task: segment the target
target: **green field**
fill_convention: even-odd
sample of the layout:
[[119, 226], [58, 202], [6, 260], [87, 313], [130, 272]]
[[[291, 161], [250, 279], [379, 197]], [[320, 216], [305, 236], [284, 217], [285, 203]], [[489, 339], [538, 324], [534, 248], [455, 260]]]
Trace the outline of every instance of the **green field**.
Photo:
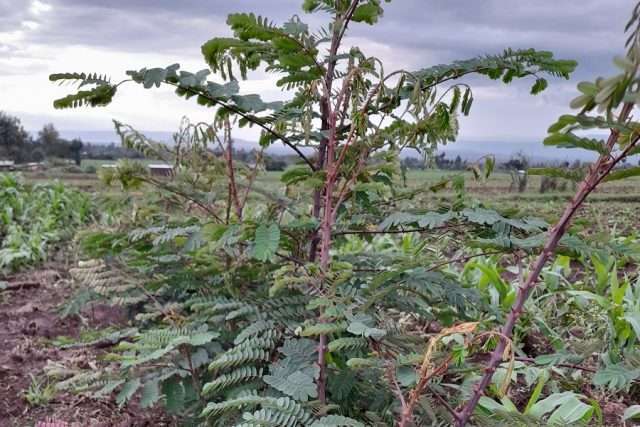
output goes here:
[[[523, 209], [535, 213], [545, 213], [557, 211], [572, 197], [575, 191], [575, 185], [567, 183], [565, 191], [540, 192], [541, 176], [529, 176], [525, 192], [511, 191], [512, 178], [509, 173], [499, 171], [494, 173], [487, 180], [476, 180], [471, 172], [446, 171], [435, 169], [411, 170], [406, 174], [406, 184], [398, 177], [398, 190], [425, 190], [420, 199], [427, 202], [449, 199], [453, 191], [449, 188], [437, 192], [429, 191], [429, 188], [446, 179], [461, 174], [465, 177], [465, 186], [469, 196], [496, 208], [509, 209], [514, 208]], [[631, 211], [640, 207], [640, 176], [612, 183], [604, 183], [588, 200], [587, 206], [591, 206], [611, 212], [612, 210]], [[69, 173], [57, 168], [41, 172], [24, 173], [25, 178], [33, 182], [47, 182], [53, 180], [59, 180], [72, 185], [90, 190], [101, 187], [97, 173]], [[270, 171], [262, 171], [259, 175], [255, 185], [267, 191], [282, 195], [285, 193], [285, 186], [280, 179], [282, 172]], [[98, 168], [104, 164], [115, 164], [117, 161], [83, 160], [82, 167], [94, 166]], [[142, 160], [144, 164], [154, 163], [149, 160]]]

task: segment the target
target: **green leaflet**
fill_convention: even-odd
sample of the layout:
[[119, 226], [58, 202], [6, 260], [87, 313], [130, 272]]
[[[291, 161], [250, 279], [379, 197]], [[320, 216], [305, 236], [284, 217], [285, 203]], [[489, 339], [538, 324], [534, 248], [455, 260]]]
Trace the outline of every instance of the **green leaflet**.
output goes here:
[[[515, 50], [507, 49], [502, 54], [457, 61], [447, 65], [439, 65], [413, 73], [421, 80], [422, 86], [427, 86], [451, 77], [471, 73], [476, 73], [485, 75], [492, 79], [501, 79], [508, 84], [513, 78], [522, 78], [540, 72], [568, 79], [577, 65], [576, 61], [566, 60], [556, 60], [551, 52], [537, 51], [533, 49]], [[542, 82], [539, 77], [534, 82], [530, 91], [535, 94], [546, 88], [546, 82]], [[462, 112], [468, 113], [468, 109]]]
[[159, 381], [150, 380], [146, 382], [142, 388], [140, 400], [140, 406], [143, 408], [148, 408], [154, 406], [154, 404], [160, 400], [162, 396], [161, 395]]
[[462, 213], [469, 221], [480, 224], [488, 225], [492, 225], [504, 219], [500, 214], [495, 211], [487, 209], [479, 208], [473, 209], [465, 209]]
[[183, 410], [185, 404], [186, 394], [184, 385], [178, 377], [173, 377], [162, 383], [162, 393], [165, 398], [165, 407], [169, 413], [178, 413]]
[[304, 339], [292, 339], [286, 340], [282, 347], [277, 350], [286, 357], [274, 363], [269, 368], [270, 374], [263, 377], [264, 382], [278, 390], [297, 400], [306, 401], [310, 398], [317, 398], [317, 388], [314, 382], [319, 373], [319, 369], [316, 364], [317, 344], [314, 340]]
[[538, 175], [561, 178], [576, 182], [580, 181], [584, 178], [585, 174], [584, 170], [574, 169], [570, 169], [547, 167], [541, 168], [531, 168], [526, 171], [530, 175]]
[[347, 337], [343, 338], [340, 338], [330, 341], [328, 345], [328, 350], [331, 352], [340, 352], [349, 349], [349, 350], [364, 349], [368, 347], [368, 342], [366, 338], [362, 337]]
[[346, 417], [337, 415], [328, 415], [317, 420], [312, 423], [309, 427], [364, 427], [364, 424], [358, 421], [351, 418]]
[[262, 368], [257, 368], [254, 366], [244, 366], [216, 377], [214, 380], [204, 385], [202, 391], [203, 395], [212, 395], [220, 393], [226, 389], [261, 377], [263, 372]]
[[116, 87], [108, 85], [101, 85], [89, 90], [83, 90], [56, 100], [52, 103], [55, 109], [59, 109], [78, 108], [87, 106], [94, 107], [106, 106], [111, 102], [116, 93]]
[[580, 148], [595, 152], [599, 154], [603, 154], [607, 152], [606, 146], [604, 140], [592, 139], [578, 136], [570, 132], [566, 133], [555, 133], [547, 137], [544, 141], [544, 145], [551, 146], [555, 146], [561, 148]]
[[369, 2], [369, 3], [358, 6], [354, 12], [352, 20], [355, 22], [364, 22], [370, 25], [374, 25], [383, 14], [383, 9], [375, 2]]
[[279, 245], [280, 235], [280, 230], [277, 224], [273, 223], [269, 225], [260, 224], [256, 230], [254, 239], [253, 254], [254, 258], [261, 261], [269, 261], [274, 257]]
[[633, 167], [622, 169], [612, 171], [603, 181], [607, 182], [615, 181], [637, 176], [640, 176], [640, 166], [635, 166], [637, 167]]
[[450, 211], [445, 213], [431, 212], [423, 214], [416, 214], [404, 212], [395, 212], [388, 216], [378, 227], [379, 230], [388, 230], [394, 227], [398, 226], [416, 224], [418, 227], [431, 229], [440, 227], [444, 225], [449, 221], [456, 218], [456, 213]]
[[302, 336], [307, 337], [313, 336], [328, 335], [344, 331], [346, 330], [347, 326], [344, 322], [339, 322], [337, 323], [319, 323], [306, 326], [301, 333]]
[[375, 320], [370, 316], [364, 314], [360, 314], [353, 317], [350, 321], [347, 331], [354, 335], [360, 335], [366, 338], [371, 338], [376, 340], [380, 339], [386, 335], [386, 331], [375, 327]]
[[121, 390], [118, 394], [116, 398], [116, 403], [121, 406], [131, 399], [134, 393], [138, 390], [141, 385], [140, 379], [136, 378], [126, 382]]
[[617, 390], [627, 389], [633, 381], [640, 377], [640, 370], [636, 369], [630, 369], [629, 367], [619, 364], [611, 364], [599, 370], [593, 377], [593, 384], [597, 386], [605, 386], [610, 389]]
[[623, 414], [623, 418], [624, 420], [635, 419], [639, 417], [640, 415], [640, 405], [632, 405], [625, 409], [625, 410]]
[[296, 400], [304, 402], [317, 397], [317, 387], [312, 376], [307, 373], [300, 371], [296, 371], [287, 375], [288, 370], [282, 369], [274, 368], [274, 375], [266, 375], [262, 378], [266, 383]]

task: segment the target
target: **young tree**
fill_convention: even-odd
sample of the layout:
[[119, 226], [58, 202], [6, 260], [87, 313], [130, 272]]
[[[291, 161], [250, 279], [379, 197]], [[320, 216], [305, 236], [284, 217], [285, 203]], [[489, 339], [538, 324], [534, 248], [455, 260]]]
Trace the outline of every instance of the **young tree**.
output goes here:
[[[349, 323], [349, 330], [366, 338], [365, 342], [384, 364], [389, 363], [389, 355], [381, 348], [384, 331], [373, 326], [375, 322], [369, 304], [356, 303], [345, 312], [338, 309], [341, 305], [336, 285], [348, 272], [344, 262], [334, 262], [335, 242], [350, 233], [367, 235], [371, 230], [344, 231], [352, 224], [350, 214], [356, 210], [376, 218], [380, 213], [369, 200], [393, 191], [392, 177], [397, 173], [400, 152], [406, 148], [432, 153], [439, 144], [456, 140], [459, 116], [469, 114], [473, 101], [473, 91], [463, 78], [476, 73], [506, 83], [519, 78], [532, 78], [531, 94], [537, 94], [547, 88], [546, 75], [567, 78], [576, 66], [574, 61], [558, 60], [549, 52], [532, 50], [506, 50], [499, 54], [479, 57], [416, 70], [388, 70], [382, 62], [355, 46], [343, 46], [343, 40], [350, 26], [358, 24], [373, 25], [383, 16], [383, 3], [378, 0], [305, 0], [302, 7], [306, 13], [327, 13], [330, 18], [329, 24], [314, 32], [296, 15], [279, 26], [265, 18], [244, 13], [230, 15], [227, 20], [234, 37], [214, 38], [202, 45], [202, 53], [210, 68], [193, 73], [181, 70], [179, 65], [128, 71], [129, 79], [118, 83], [98, 74], [68, 73], [50, 75], [52, 82], [78, 81], [82, 90], [53, 102], [56, 108], [107, 105], [124, 82], [132, 81], [148, 88], [164, 86], [174, 87], [177, 95], [216, 109], [218, 123], [227, 123], [231, 116], [241, 125], [261, 128], [260, 144], [265, 147], [280, 141], [297, 153], [301, 164], [282, 175], [286, 184], [307, 183], [313, 188], [310, 207], [285, 207], [294, 211], [298, 221], [314, 225], [304, 239], [305, 250], [283, 255], [277, 252], [280, 231], [275, 223], [260, 223], [255, 231], [256, 246], [263, 261], [277, 255], [293, 263], [307, 281], [302, 293], [318, 297], [308, 320], [314, 324], [304, 333], [317, 338], [317, 373], [297, 372], [296, 383], [327, 408], [331, 401], [327, 386], [329, 365], [336, 369], [345, 361], [328, 361], [328, 335], [344, 331], [339, 325]], [[261, 68], [281, 76], [276, 85], [291, 92], [292, 98], [285, 102], [265, 102], [256, 94], [240, 95], [237, 78], [247, 78], [248, 72]], [[389, 386], [399, 400], [399, 424], [408, 425], [413, 418], [417, 403], [426, 386], [426, 375], [406, 399], [390, 374]], [[206, 79], [212, 71], [227, 81], [223, 85]], [[313, 147], [313, 155], [306, 155], [303, 147]], [[244, 220], [240, 208], [236, 220]], [[316, 391], [308, 391], [309, 381]], [[279, 391], [292, 392], [286, 386]]]

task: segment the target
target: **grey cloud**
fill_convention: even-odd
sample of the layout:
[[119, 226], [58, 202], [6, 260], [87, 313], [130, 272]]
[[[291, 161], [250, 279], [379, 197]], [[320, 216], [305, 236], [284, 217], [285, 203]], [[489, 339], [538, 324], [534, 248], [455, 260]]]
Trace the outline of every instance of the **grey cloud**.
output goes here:
[[[576, 81], [610, 73], [612, 56], [623, 51], [624, 34], [622, 30], [632, 6], [627, 0], [394, 0], [385, 6], [385, 16], [377, 26], [353, 25], [349, 33], [363, 43], [365, 51], [381, 45], [389, 49], [392, 58], [418, 67], [500, 51], [506, 47], [552, 50], [559, 57], [578, 60], [580, 67], [571, 82], [555, 82], [550, 91], [534, 101], [561, 110], [573, 95]], [[225, 24], [227, 14], [233, 12], [254, 12], [280, 23], [294, 14], [302, 14], [300, 8], [301, 0], [41, 0], [53, 6], [51, 11], [35, 16], [30, 11], [31, 0], [0, 0], [0, 33], [21, 30], [23, 20], [33, 20], [41, 25], [35, 30], [24, 29], [23, 45], [0, 42], [0, 65], [8, 58], [22, 58], [28, 54], [21, 48], [30, 43], [51, 46], [84, 45], [115, 51], [162, 53], [178, 62], [199, 56], [199, 45], [211, 37], [230, 34]], [[519, 82], [513, 89], [504, 90], [505, 100], [491, 99], [484, 104], [508, 116], [522, 114], [510, 107], [528, 97], [528, 85]], [[327, 16], [304, 14], [302, 18], [314, 28], [327, 23]], [[19, 72], [19, 69], [0, 66], [0, 75]], [[475, 79], [481, 87], [492, 87], [486, 80]]]
[[[408, 49], [422, 56], [425, 51], [443, 61], [496, 52], [505, 47], [548, 49], [561, 56], [578, 59], [586, 68], [602, 70], [603, 59], [608, 67], [611, 52], [622, 51], [622, 26], [630, 10], [628, 0], [539, 0], [533, 1], [511, 0], [395, 0], [386, 6], [386, 15], [378, 26], [354, 25], [351, 34], [393, 47]], [[49, 0], [54, 9], [41, 17], [41, 29], [27, 32], [27, 41], [50, 44], [82, 44], [118, 50], [137, 51], [157, 51], [196, 54], [201, 43], [212, 36], [229, 34], [224, 22], [227, 14], [236, 11], [252, 11], [280, 22], [300, 12], [300, 0], [220, 0], [212, 1], [190, 0], [175, 1], [159, 0], [115, 0], [103, 1], [71, 0]], [[19, 8], [11, 0], [0, 0], [0, 28], [10, 27], [17, 28], [28, 15], [29, 2], [24, 1]], [[304, 16], [317, 25], [322, 23], [322, 16]]]

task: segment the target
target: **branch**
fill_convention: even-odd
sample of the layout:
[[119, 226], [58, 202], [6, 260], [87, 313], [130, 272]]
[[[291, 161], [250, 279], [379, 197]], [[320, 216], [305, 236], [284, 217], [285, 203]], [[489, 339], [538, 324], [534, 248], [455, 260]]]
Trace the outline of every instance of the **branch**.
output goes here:
[[194, 95], [201, 96], [215, 104], [240, 116], [252, 123], [258, 126], [294, 150], [299, 157], [314, 171], [316, 171], [316, 167], [301, 151], [298, 147], [285, 136], [277, 132], [265, 124], [256, 117], [245, 112], [233, 105], [212, 97], [205, 92], [196, 90], [190, 87], [185, 87], [176, 83], [165, 81], [165, 83], [186, 91]]
[[163, 183], [152, 178], [142, 177], [142, 180], [161, 189], [169, 192], [181, 197], [194, 203], [211, 215], [220, 223], [225, 223], [216, 213], [212, 208], [186, 193], [178, 189], [173, 188]]
[[420, 233], [432, 231], [438, 231], [456, 228], [469, 226], [469, 224], [461, 223], [463, 224], [448, 225], [437, 227], [430, 228], [428, 227], [423, 227], [406, 229], [392, 230], [346, 230], [332, 232], [334, 236], [343, 235], [365, 235], [388, 234]]
[[459, 419], [458, 418], [454, 408], [438, 393], [434, 390], [431, 386], [427, 385], [426, 388], [438, 401], [449, 413], [453, 418], [455, 420]]
[[[575, 364], [564, 363], [554, 364], [553, 366], [572, 369], [579, 370], [592, 373], [596, 373], [597, 371], [596, 369]], [[540, 365], [534, 361], [535, 359], [527, 357], [515, 357], [515, 360], [536, 365]]]
[[27, 289], [40, 287], [42, 285], [38, 282], [13, 282], [15, 283], [0, 284], [0, 291], [7, 291]]
[[[475, 408], [501, 362], [507, 344], [507, 340], [511, 339], [515, 325], [524, 312], [524, 305], [532, 291], [537, 285], [538, 278], [545, 264], [554, 254], [560, 240], [564, 235], [573, 217], [588, 196], [612, 169], [637, 142], [638, 138], [631, 142], [624, 152], [614, 159], [611, 158], [611, 152], [617, 141], [620, 133], [618, 129], [612, 129], [606, 145], [607, 153], [601, 155], [581, 184], [571, 202], [567, 205], [561, 218], [551, 230], [551, 233], [542, 251], [535, 261], [525, 282], [518, 290], [516, 300], [501, 330], [502, 339], [499, 340], [484, 371], [483, 377], [475, 387], [471, 397], [463, 407], [457, 413], [458, 417], [457, 426], [464, 427], [471, 417]], [[633, 107], [633, 103], [625, 103], [622, 109], [618, 121], [625, 122], [629, 116]]]
[[227, 146], [225, 151], [224, 151], [226, 159], [229, 183], [229, 196], [233, 201], [235, 207], [238, 220], [242, 220], [243, 206], [240, 202], [238, 195], [233, 162], [233, 141], [231, 135], [231, 125], [227, 117], [224, 124], [224, 138]]
[[495, 251], [489, 251], [471, 255], [463, 256], [449, 260], [438, 263], [428, 268], [426, 271], [433, 271], [443, 266], [460, 262], [465, 262], [474, 258], [501, 254], [505, 252]]

